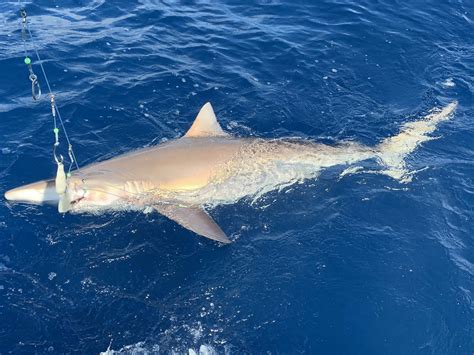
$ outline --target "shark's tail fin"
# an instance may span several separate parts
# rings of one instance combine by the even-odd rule
[[[433,139],[429,134],[434,132],[440,122],[450,119],[457,106],[457,100],[440,109],[434,109],[426,116],[423,119],[405,124],[398,135],[385,139],[376,147],[378,161],[387,169],[382,172],[402,182],[410,182],[412,175],[406,168],[405,159],[407,155],[411,153],[423,142]]]

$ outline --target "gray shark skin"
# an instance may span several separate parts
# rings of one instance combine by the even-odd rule
[[[409,182],[412,174],[407,171],[404,160],[420,143],[434,138],[428,135],[436,130],[438,123],[450,119],[458,103],[453,102],[441,109],[435,109],[419,120],[405,124],[398,135],[384,139],[376,147],[368,147],[352,142],[342,142],[334,147],[305,140],[289,139],[268,140],[251,138],[236,138],[223,131],[218,122],[210,103],[204,105],[187,133],[181,138],[152,147],[142,149],[84,167],[79,171],[75,171],[67,181],[67,192],[60,196],[56,191],[54,179],[40,181],[7,191],[4,197],[10,201],[20,201],[28,203],[59,203],[59,212],[100,212],[108,210],[123,210],[156,211],[199,235],[224,243],[232,242],[205,210],[218,205],[234,203],[247,196],[257,198],[267,192],[304,180],[317,177],[321,170],[332,166],[343,165],[352,166],[357,163],[374,158],[383,168],[376,173],[386,174],[403,183]]]

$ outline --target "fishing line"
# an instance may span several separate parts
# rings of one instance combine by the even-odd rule
[[[73,165],[75,165],[77,173],[82,174],[71,142],[54,95],[40,55],[33,35],[30,29],[26,11],[22,5],[22,1],[18,0],[18,6],[20,7],[21,25],[23,48],[25,57],[24,61],[27,66],[30,73],[29,78],[31,82],[32,97],[34,101],[38,101],[41,97],[41,87],[37,79],[37,75],[34,73],[31,59],[28,55],[27,48],[27,35],[31,43],[47,87],[49,92],[52,118],[53,118],[53,130],[55,142],[53,146],[53,153],[54,159],[57,165],[57,170],[55,182],[56,191],[60,197],[58,208],[60,212],[66,212],[70,206],[70,202],[67,193],[68,185]],[[68,146],[67,150],[69,158],[69,166],[66,174],[64,170],[64,159],[62,155],[57,153],[60,144],[59,137],[58,119]],[[83,186],[83,191],[87,190],[84,177],[82,180]]]
[[[70,152],[71,158],[71,162],[75,165],[77,170],[80,171],[80,167],[79,166],[68,134],[58,106],[55,99],[55,95],[53,94],[49,80],[47,75],[33,35],[29,27],[29,24],[27,18],[26,10],[23,7],[20,11],[22,18],[22,23],[24,28],[29,36],[39,65],[47,86],[49,93],[51,101],[53,117],[54,121],[54,128],[57,129],[56,114],[58,118],[65,137],[68,144],[68,149]],[[27,56],[26,43],[26,38],[24,44],[25,58],[25,62],[31,59]],[[31,62],[27,65],[31,66]],[[72,169],[70,167],[69,171]]]

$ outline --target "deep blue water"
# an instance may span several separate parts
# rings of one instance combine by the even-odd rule
[[[363,0],[341,1],[162,1],[40,0],[26,3],[31,27],[81,166],[184,134],[203,102],[211,101],[224,128],[238,136],[276,137],[297,136],[329,143],[348,138],[372,145],[397,132],[400,125],[456,99],[460,102],[454,117],[436,132],[438,139],[426,143],[407,159],[411,170],[420,170],[410,184],[401,184],[383,175],[359,174],[339,178],[338,169],[284,191],[271,193],[252,205],[248,200],[210,212],[235,243],[224,247],[190,233],[160,215],[131,212],[99,215],[59,215],[54,206],[31,206],[0,201],[0,353],[98,353],[109,348],[118,351],[152,351],[187,353],[189,349],[232,354],[290,353],[351,354],[472,354],[474,350],[474,138],[473,80],[474,76],[474,4],[471,0],[433,1]],[[38,104],[32,101],[22,49],[17,1],[0,3],[0,191],[52,176],[56,167],[52,159],[52,123],[47,95]]]

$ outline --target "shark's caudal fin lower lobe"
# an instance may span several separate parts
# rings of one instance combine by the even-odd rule
[[[398,135],[385,139],[376,147],[377,157],[381,164],[387,169],[381,172],[403,182],[407,182],[411,181],[412,175],[406,168],[405,159],[407,155],[411,153],[422,143],[435,138],[429,135],[434,132],[440,122],[445,121],[451,118],[453,113],[457,106],[457,100],[440,109],[434,109],[426,116],[423,119],[405,124]]]

